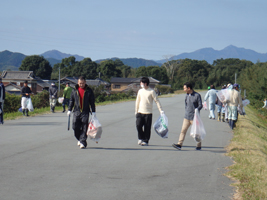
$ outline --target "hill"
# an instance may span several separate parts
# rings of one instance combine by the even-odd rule
[[[84,57],[78,55],[74,55],[63,53],[57,50],[50,50],[52,51],[48,51],[42,54],[41,54],[44,58],[48,59],[46,58],[53,58],[60,61],[60,63],[62,59],[67,58],[71,56],[74,56],[76,59],[76,61],[80,61],[84,59]]]
[[[20,53],[14,53],[7,50],[0,52],[0,71],[7,70],[18,70],[18,69],[20,66],[22,61],[26,56]]]
[[[141,66],[161,66],[161,64],[157,62],[152,60],[148,60],[139,58],[118,58],[114,57],[114,58],[105,59],[97,60],[94,62],[100,63],[101,61],[108,60],[113,60],[113,61],[117,59],[121,60],[124,64],[130,66],[134,68],[137,68]]]
[[[231,45],[221,50],[215,50],[212,48],[203,48],[193,52],[189,53],[183,53],[172,57],[173,60],[189,58],[190,59],[201,60],[205,60],[209,63],[212,64],[214,60],[224,58],[222,59],[233,58],[237,58],[241,60],[243,60],[242,59],[251,61],[255,64],[259,59],[261,63],[262,62],[266,62],[267,60],[267,53],[263,54],[249,49],[241,48],[236,47],[236,46]],[[162,63],[166,62],[165,61],[165,60],[160,60],[156,62]]]

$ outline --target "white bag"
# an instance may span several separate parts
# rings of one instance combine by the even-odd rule
[[[35,111],[34,110],[33,105],[31,99],[32,98],[28,98],[26,104],[27,105],[26,108],[31,112]]]
[[[162,114],[157,120],[154,124],[153,126],[155,131],[160,137],[164,138],[168,138],[168,119],[166,115],[164,114]]]
[[[241,110],[240,105],[238,105],[237,109],[239,114],[241,115],[245,115],[246,114],[245,111],[244,107],[248,105],[250,102],[248,99],[246,99],[242,101],[243,107]]]
[[[64,100],[64,98],[63,97],[59,97],[58,100],[59,103],[62,104]]]
[[[204,101],[203,106],[204,110],[208,110],[207,104],[206,101]]]
[[[204,138],[206,134],[206,132],[202,121],[199,114],[199,112],[196,108],[195,112],[192,126],[190,132],[190,136],[192,136],[195,140],[197,142],[201,142]]]
[[[225,102],[230,101],[230,94],[231,90],[229,89],[224,89],[220,90],[220,91],[216,93],[219,99],[222,103]]]
[[[102,127],[99,121],[96,117],[97,116],[92,116],[88,126],[87,134],[89,138],[97,143],[100,139],[102,134]]]

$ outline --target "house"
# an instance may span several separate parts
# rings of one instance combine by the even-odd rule
[[[36,77],[37,83],[37,93],[44,91],[42,90],[47,90],[48,91],[51,84],[47,81],[45,81],[38,77]]]
[[[132,90],[137,93],[140,88],[140,82],[141,78],[130,78],[112,77],[110,83],[111,81],[111,91],[116,92],[125,92],[131,90]],[[156,85],[160,83],[161,82],[157,80],[152,77],[148,77],[150,81],[149,87],[153,89],[154,89]]]
[[[5,91],[11,94],[13,94],[20,95],[21,93],[21,89],[22,87],[12,83],[9,83],[5,85]]]
[[[24,81],[28,80],[28,88],[29,86],[33,94],[36,94],[37,92],[37,80],[34,74],[33,75],[33,71],[3,71],[2,76],[1,74],[2,80],[2,81],[5,87],[7,86],[9,87],[5,90],[8,92],[14,93],[14,90],[16,90],[23,87]],[[15,87],[16,86],[18,87]]]

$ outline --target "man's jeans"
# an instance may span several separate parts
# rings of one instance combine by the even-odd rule
[[[138,139],[143,141],[147,143],[148,143],[151,135],[152,116],[152,114],[145,114],[137,113],[136,116],[136,126],[138,133]],[[144,131],[143,129],[144,126]]]

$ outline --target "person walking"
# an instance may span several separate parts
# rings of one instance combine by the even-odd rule
[[[218,119],[217,119],[220,123],[220,121],[224,122],[225,120],[225,107],[223,103],[222,103],[218,97],[216,99],[216,103],[217,111]],[[222,89],[225,89],[225,86],[222,86]]]
[[[154,100],[157,106],[160,113],[163,114],[162,107],[158,98],[155,91],[149,87],[149,82],[150,84],[149,78],[145,77],[141,77],[140,84],[141,88],[138,92],[135,105],[136,125],[137,130],[138,134],[138,145],[144,146],[148,146],[151,134],[152,116],[153,100]]]
[[[243,108],[242,100],[241,95],[238,90],[239,90],[239,85],[235,83],[233,86],[233,88],[230,92],[230,100],[228,104],[228,115],[229,125],[231,129],[233,129],[237,120],[237,113],[238,115],[237,109],[238,105],[240,106],[240,110],[244,109]]]
[[[70,97],[68,109],[67,116],[71,116],[71,112],[73,109],[73,120],[72,129],[73,127],[75,137],[78,141],[77,145],[82,149],[86,148],[87,146],[87,132],[89,116],[89,113],[92,112],[92,115],[95,116],[96,109],[95,108],[95,99],[93,91],[86,83],[85,77],[81,76],[80,76],[78,80],[78,83],[72,91]]]
[[[26,81],[28,80],[24,81],[24,85],[21,90],[21,94],[22,96],[21,100],[21,104],[23,116],[29,116],[28,113],[29,111],[27,107],[27,101],[30,97],[31,93],[32,93],[30,88],[28,86],[28,81]]]
[[[53,114],[54,112],[57,101],[57,97],[58,89],[54,82],[53,82],[49,88],[49,97],[50,109]]]
[[[181,131],[177,145],[176,143],[172,144],[173,147],[179,150],[181,150],[186,134],[188,129],[193,123],[194,116],[196,108],[197,109],[199,113],[203,106],[202,107],[202,102],[201,95],[193,90],[193,87],[191,83],[187,82],[186,82],[183,87],[185,92],[186,92],[185,99],[185,114]],[[201,150],[201,142],[198,142],[196,146],[196,150]]]
[[[5,87],[3,83],[2,82],[2,77],[0,77],[0,124],[4,124],[4,120],[3,116],[4,112],[4,108],[5,94]]]
[[[208,98],[209,102],[209,108],[210,112],[209,115],[209,119],[215,119],[215,113],[214,115],[215,108],[215,104],[217,96],[216,93],[218,92],[215,90],[215,86],[213,84],[212,86],[211,84],[210,89],[206,94],[204,98],[204,101],[207,101]]]
[[[267,108],[267,99],[264,99],[263,104],[264,102],[264,106],[261,108]]]
[[[63,108],[63,114],[65,111],[65,106],[66,104],[68,108],[69,104],[69,100],[71,95],[72,89],[69,85],[69,83],[67,83],[65,89],[64,87],[63,96],[64,99],[62,104]]]

